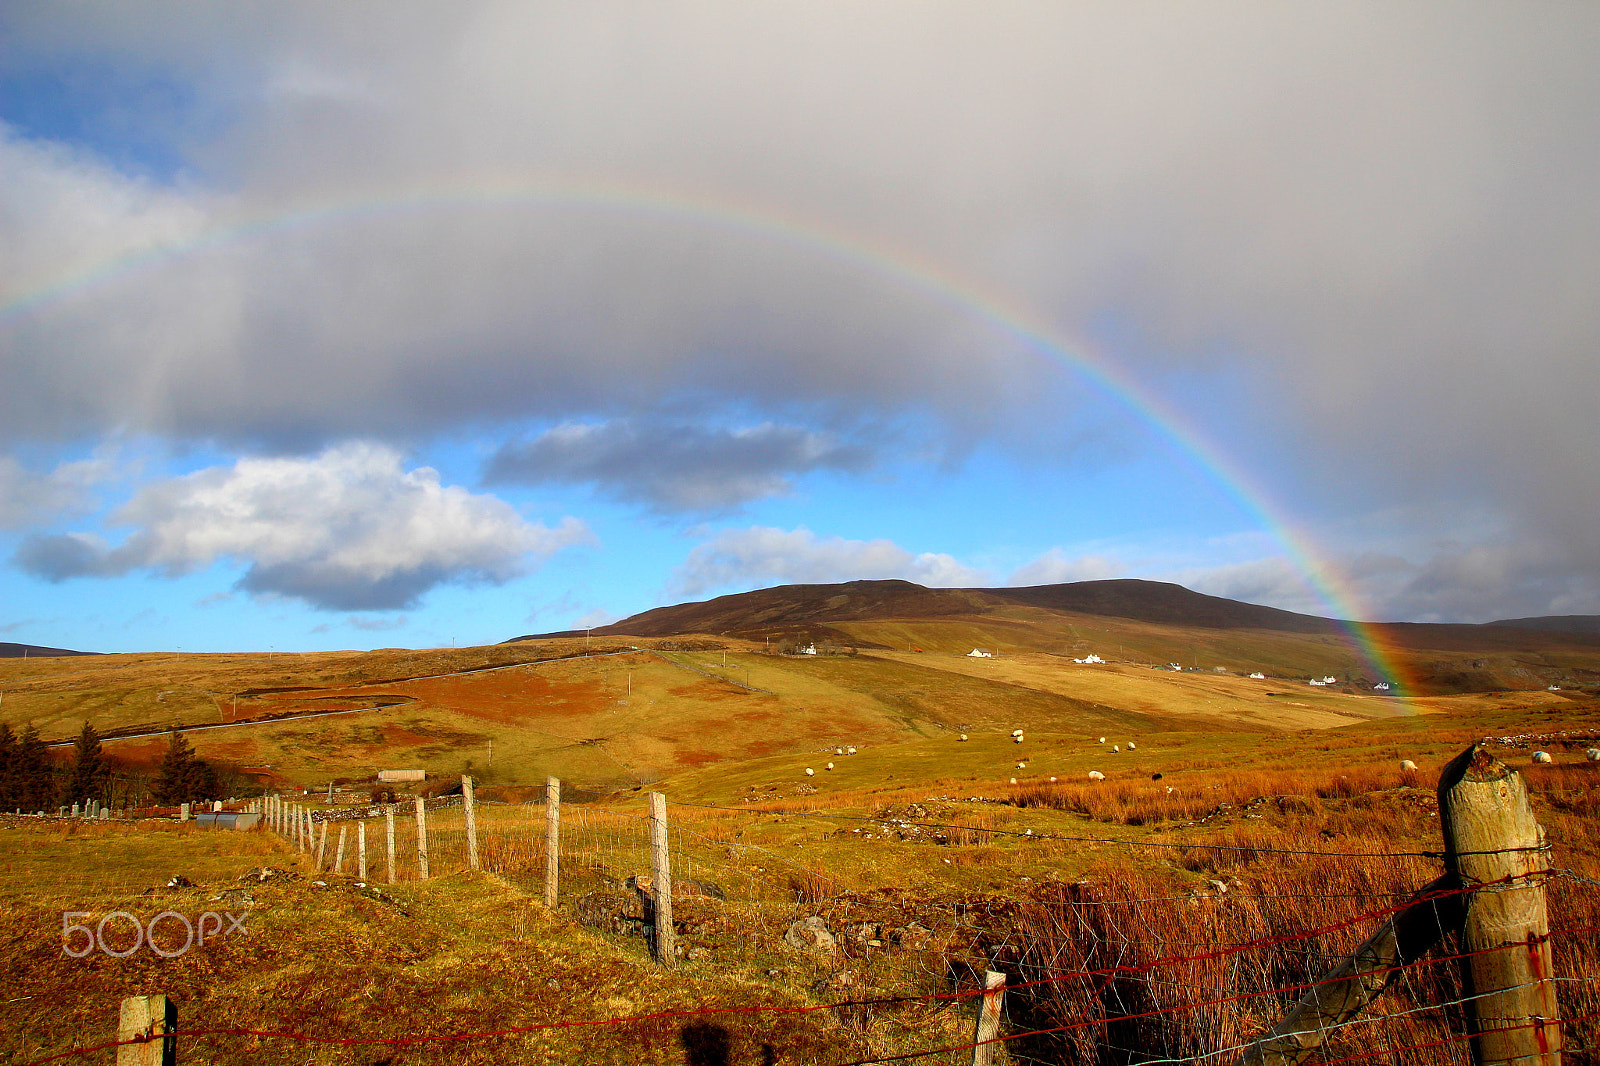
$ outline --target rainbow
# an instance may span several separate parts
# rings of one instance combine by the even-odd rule
[[[801,254],[830,260],[868,273],[981,322],[1050,365],[1083,379],[1139,420],[1171,450],[1197,465],[1244,514],[1272,538],[1332,618],[1339,620],[1357,654],[1379,677],[1397,680],[1410,690],[1413,681],[1374,625],[1359,620],[1358,597],[1252,478],[1178,411],[1086,343],[1071,343],[999,292],[886,242],[771,206],[697,197],[662,188],[604,180],[530,182],[523,179],[492,176],[473,181],[417,187],[399,194],[330,203],[253,218],[210,230],[181,243],[140,249],[38,287],[0,305],[0,327],[136,273],[159,268],[227,246],[326,226],[394,214],[467,209],[587,209],[651,217],[787,245]],[[1408,707],[1404,696],[1388,696],[1401,709]]]

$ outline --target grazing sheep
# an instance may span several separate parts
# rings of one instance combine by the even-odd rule
[[[1098,771],[1090,771],[1088,774],[1088,778],[1092,781],[1101,781],[1105,780],[1105,775]]]
[[[1103,736],[1099,737],[1097,742],[1100,744],[1104,744],[1107,739]]]
[[[826,765],[825,769],[830,771],[834,769],[834,763],[830,761]]]
[[[1417,765],[1414,761],[1407,759],[1401,761],[1400,766],[1401,771],[1406,772],[1412,772],[1418,769]]]
[[[804,771],[805,775],[809,777],[814,776],[815,772],[813,768],[807,766]]]
[[[1020,744],[1024,742],[1024,737],[1020,735],[1017,735],[1013,738],[1016,743]]]
[[[1011,732],[1012,737],[1022,736],[1024,734],[1024,730],[1020,729],[1016,729]]]
[[[1534,751],[1532,758],[1533,762],[1539,764],[1549,764],[1553,762],[1552,757],[1547,752],[1541,751]]]
[[[844,753],[844,749],[841,747],[836,747],[833,754],[842,756]]]
[[[1016,765],[1016,769],[1026,769],[1027,763],[1025,762],[1018,762]]]
[[[1057,778],[1053,776],[1049,778],[1049,782],[1051,783],[1055,783],[1057,782]]]
[[[1120,745],[1113,745],[1112,749],[1114,753],[1120,753],[1121,750]]]
[[[1009,779],[1009,784],[1015,785],[1019,782],[1017,780],[1014,776]]]
[[[1590,748],[1585,752],[1587,760],[1594,762],[1600,762],[1600,748]]]
[[[959,741],[964,742],[968,740],[968,735],[962,732],[959,736]]]
[[[1136,749],[1136,745],[1134,742],[1130,741],[1127,746],[1129,751],[1132,751]]]
[[[851,746],[846,749],[846,754],[853,755],[857,753],[857,747]]]

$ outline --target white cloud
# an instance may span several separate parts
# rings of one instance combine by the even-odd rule
[[[354,443],[332,448],[312,458],[241,459],[230,468],[215,467],[144,488],[112,518],[136,529],[115,548],[88,534],[27,538],[16,557],[23,569],[50,580],[150,569],[176,576],[226,559],[249,565],[238,586],[252,593],[288,596],[328,610],[380,610],[411,606],[429,589],[441,583],[506,582],[563,548],[593,541],[585,525],[569,516],[555,528],[526,522],[504,500],[441,484],[436,472],[426,467],[404,471],[399,453],[385,447]]]
[[[1105,579],[1127,576],[1128,567],[1115,558],[1098,555],[1084,555],[1073,557],[1057,547],[1050,549],[1034,560],[1017,569],[1005,582],[1010,586],[1028,586]]]
[[[946,553],[913,553],[886,539],[866,541],[819,536],[804,527],[786,531],[770,527],[724,530],[692,551],[669,581],[669,592],[688,598],[715,589],[797,583],[818,584],[863,579],[904,579],[932,587],[968,587],[985,585],[990,579],[985,572],[963,565]]]
[[[91,504],[91,490],[109,477],[114,464],[103,458],[61,463],[48,473],[38,474],[28,470],[12,456],[0,455],[0,529],[23,529],[47,523],[62,516],[87,510]]]

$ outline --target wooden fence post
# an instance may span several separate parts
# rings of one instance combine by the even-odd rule
[[[547,908],[554,910],[558,903],[560,831],[560,780],[555,777],[548,777],[546,789],[546,856],[544,886],[544,901]]]
[[[315,861],[317,870],[321,871],[324,864],[327,842],[328,822],[323,822],[320,829],[320,833],[315,833],[317,839]]]
[[[347,826],[341,825],[338,838],[338,842],[334,867],[334,873],[342,873],[342,864],[345,856],[346,838]]]
[[[1003,972],[985,971],[985,990],[980,999],[980,1008],[975,1026],[972,1066],[991,1066],[995,1060],[995,1052],[998,1045],[993,1042],[998,1035],[999,1025],[1003,1010],[1004,990],[1006,978]]]
[[[117,1049],[116,1066],[176,1066],[176,1005],[164,995],[125,997],[120,1004],[117,1040],[122,1041],[135,1040],[139,1043],[121,1044]]]
[[[657,962],[665,968],[674,968],[676,960],[675,932],[672,911],[673,886],[670,862],[666,798],[661,792],[650,792],[651,855],[652,859],[652,891],[654,906],[654,945]]]
[[[461,779],[463,799],[464,819],[467,847],[468,868],[472,870],[480,870],[475,813],[475,796],[473,778],[464,774]]]
[[[1438,791],[1441,825],[1445,838],[1447,867],[1469,885],[1485,885],[1467,896],[1462,943],[1465,994],[1477,997],[1467,1003],[1473,1060],[1482,1066],[1516,1061],[1521,1066],[1558,1066],[1562,1044],[1542,875],[1548,868],[1544,831],[1535,818],[1522,776],[1476,743],[1450,762],[1441,775]]]
[[[1460,888],[1460,878],[1448,873],[1421,889],[1411,904],[1384,923],[1376,933],[1309,987],[1285,1017],[1240,1055],[1237,1066],[1293,1066],[1312,1059],[1332,1031],[1365,1008],[1395,979],[1400,969],[1419,960],[1449,932],[1460,930],[1466,905],[1460,894],[1437,896]]]
[[[385,811],[387,854],[387,882],[393,885],[396,881],[395,856],[395,841],[396,835],[395,810],[393,805],[388,805]]]
[[[365,822],[361,820],[358,824],[358,870],[359,878],[362,882],[366,881],[368,876]]]
[[[415,814],[417,826],[417,843],[419,878],[425,880],[430,877],[426,825],[426,810],[424,797],[419,795],[415,800]]]

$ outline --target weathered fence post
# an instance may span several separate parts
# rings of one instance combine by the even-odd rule
[[[323,870],[327,842],[328,822],[322,822],[319,833],[313,833],[317,837],[315,861],[317,871]]]
[[[1457,875],[1448,873],[1418,891],[1412,903],[1384,923],[1377,932],[1310,986],[1286,1016],[1239,1057],[1237,1066],[1294,1066],[1310,1059],[1337,1028],[1369,1005],[1398,975],[1400,969],[1419,960],[1449,932],[1460,930],[1464,912],[1463,896],[1452,892],[1461,885]]]
[[[558,903],[560,831],[560,780],[555,777],[548,777],[546,789],[546,855],[544,885],[544,901],[547,908],[555,909]]]
[[[1468,885],[1484,885],[1467,897],[1463,932],[1462,967],[1466,996],[1475,997],[1467,1003],[1473,1060],[1481,1066],[1515,1062],[1522,1066],[1558,1066],[1562,1044],[1542,875],[1548,871],[1544,831],[1535,818],[1523,778],[1480,745],[1473,745],[1446,765],[1437,790],[1446,848],[1445,865]]]
[[[468,867],[472,870],[480,869],[475,812],[475,796],[473,778],[464,774],[461,779],[463,798],[464,822],[466,835]]]
[[[176,1005],[164,995],[126,997],[120,1003],[117,1041],[139,1041],[121,1044],[117,1049],[116,1066],[176,1066]]]
[[[393,885],[396,881],[395,852],[396,828],[394,806],[390,805],[385,808],[387,855],[387,882]]]
[[[365,822],[361,820],[358,824],[358,869],[359,879],[363,882],[367,881],[368,873]]]
[[[1003,972],[985,971],[985,990],[980,999],[980,1007],[977,1018],[973,1043],[972,1066],[993,1066],[997,1045],[994,1041],[998,1034],[1000,1020],[1002,1016],[1006,976]]]
[[[415,800],[415,814],[417,826],[417,843],[419,878],[424,880],[429,878],[430,874],[429,869],[426,824],[426,810],[424,797],[419,795]]]
[[[669,969],[675,966],[676,950],[672,909],[673,888],[669,849],[666,798],[661,792],[650,792],[651,855],[652,859],[652,891],[654,907],[653,936],[657,963]]]
[[[339,833],[334,868],[334,873],[342,873],[342,864],[345,856],[346,838],[347,826],[341,825]]]

